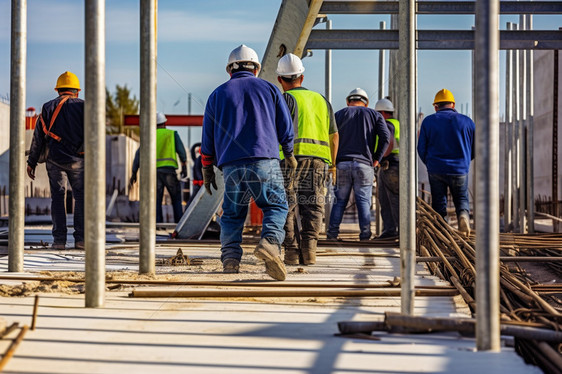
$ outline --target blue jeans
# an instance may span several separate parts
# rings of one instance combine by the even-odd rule
[[[464,211],[469,212],[468,181],[468,175],[429,174],[429,178],[432,200],[432,208],[446,220],[447,216],[447,189],[449,189],[453,198],[457,217],[459,217],[461,212]]]
[[[51,213],[53,224],[52,233],[55,244],[66,244],[67,238],[66,213],[66,192],[67,180],[72,188],[72,195],[75,201],[74,208],[74,231],[73,235],[76,242],[84,242],[84,159],[77,159],[77,161],[66,164],[59,164],[47,159],[46,166],[51,192]]]
[[[383,222],[383,230],[382,234],[389,235],[398,235],[399,219],[399,165],[394,164],[385,170],[380,170],[379,175],[379,198],[381,209],[381,215]]]
[[[223,214],[220,221],[221,229],[220,237],[221,243],[221,262],[230,257],[240,261],[243,251],[241,247],[243,227],[247,214],[251,197],[263,213],[262,229],[261,238],[267,238],[271,243],[282,244],[286,233],[283,228],[286,220],[288,209],[281,170],[277,159],[265,159],[242,165],[223,166],[225,189],[223,205]]]
[[[370,212],[372,192],[372,186],[374,178],[374,171],[373,167],[356,161],[345,161],[337,164],[337,168],[335,196],[335,201],[332,208],[327,236],[329,238],[337,238],[345,209],[349,199],[352,186],[353,188],[358,214],[360,230],[360,239],[368,239],[371,237],[370,220]]]
[[[156,201],[157,205],[156,210],[156,222],[163,222],[163,213],[162,206],[164,190],[164,186],[166,188],[171,198],[172,202],[174,220],[177,224],[183,215],[183,212],[181,190],[181,184],[177,177],[176,171],[161,170],[157,170],[157,192]]]

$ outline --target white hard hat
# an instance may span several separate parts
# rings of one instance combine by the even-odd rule
[[[157,112],[156,118],[156,122],[158,126],[159,125],[163,124],[167,122],[167,119],[165,115],[161,112]]]
[[[293,77],[295,78],[301,75],[305,70],[301,60],[299,57],[291,53],[290,53],[283,56],[279,61],[277,67],[276,74],[280,76],[289,77]]]
[[[229,56],[228,61],[226,68],[227,73],[231,74],[230,73],[232,69],[237,69],[241,66],[247,68],[251,68],[249,64],[243,64],[246,63],[252,63],[255,68],[259,71],[261,68],[258,57],[257,53],[253,49],[246,46],[247,45],[242,44],[231,52]]]
[[[356,88],[350,92],[346,98],[347,103],[348,102],[352,100],[360,100],[367,104],[369,100],[368,96],[365,90],[364,90],[360,88]]]
[[[375,110],[378,111],[394,112],[394,107],[391,101],[385,98],[378,100],[375,105]]]

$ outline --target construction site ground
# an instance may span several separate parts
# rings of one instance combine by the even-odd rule
[[[8,324],[31,325],[35,295],[40,295],[35,331],[29,330],[4,369],[4,373],[337,373],[542,373],[537,367],[526,365],[510,346],[510,337],[503,338],[501,352],[477,352],[475,338],[461,336],[457,333],[405,334],[374,332],[368,336],[338,337],[338,321],[383,321],[385,312],[400,312],[400,296],[354,297],[338,297],[326,296],[282,297],[274,295],[276,290],[324,290],[328,288],[302,288],[303,284],[317,285],[352,284],[391,284],[400,274],[399,248],[378,247],[375,240],[372,245],[342,246],[337,243],[320,246],[316,266],[289,266],[286,282],[275,282],[264,273],[264,264],[252,255],[253,245],[245,245],[240,274],[222,274],[219,243],[174,243],[168,240],[156,242],[156,276],[138,276],[138,243],[108,244],[106,255],[107,279],[132,280],[162,280],[180,282],[253,282],[268,286],[258,288],[273,291],[272,297],[238,296],[239,291],[253,290],[259,287],[171,285],[138,285],[108,283],[102,308],[85,308],[84,283],[57,281],[43,282],[0,279],[0,318]],[[8,273],[8,256],[0,257],[0,276],[64,277],[68,278],[83,277],[85,253],[77,250],[55,251],[31,245],[24,253],[24,273]],[[460,296],[416,296],[414,315],[434,317],[470,317],[469,309]],[[448,286],[446,282],[432,276],[422,263],[417,263],[415,286]],[[173,293],[190,290],[227,290],[230,296],[176,298]],[[171,297],[157,298],[129,297],[133,290],[171,290]],[[180,248],[193,265],[172,266],[167,262]],[[0,354],[4,354],[17,334],[18,329],[0,340]],[[351,234],[355,226],[347,224],[346,231]]]

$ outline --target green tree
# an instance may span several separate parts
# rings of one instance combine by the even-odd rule
[[[114,134],[125,133],[123,126],[124,115],[133,114],[139,114],[139,100],[133,95],[131,99],[131,91],[126,84],[124,86],[116,85],[115,93],[112,95],[106,87],[106,103],[107,133],[110,134]]]

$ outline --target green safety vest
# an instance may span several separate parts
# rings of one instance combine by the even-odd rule
[[[290,90],[286,92],[294,97],[298,108],[298,134],[295,134],[294,145],[294,152],[295,156],[307,156],[318,157],[323,159],[330,164],[332,164],[329,140],[330,115],[327,103],[323,96],[313,91],[300,89],[298,90]]]
[[[177,156],[176,155],[175,135],[175,131],[164,128],[159,128],[156,133],[157,135],[156,147],[157,151],[156,160],[156,168],[165,167],[171,167],[178,168]]]
[[[400,129],[400,125],[398,120],[394,119],[389,119],[385,120],[387,121],[394,125],[394,130],[395,128],[394,135],[394,145],[393,149],[391,153],[393,153],[398,154],[399,152]]]

